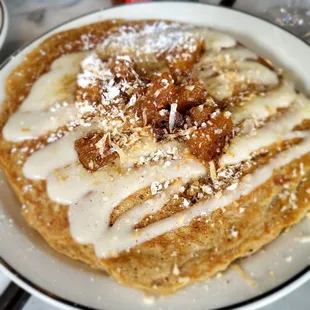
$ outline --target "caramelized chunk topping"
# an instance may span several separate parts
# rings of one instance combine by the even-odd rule
[[[199,105],[205,102],[207,98],[207,92],[198,81],[189,81],[179,87],[178,97],[177,100],[178,106],[177,110],[182,113],[190,109],[195,106]]]
[[[178,138],[178,131],[186,130],[190,128],[191,135],[187,137],[186,143],[195,155],[203,161],[209,161],[221,152],[232,131],[232,125],[231,120],[215,109],[216,104],[213,99],[199,82],[188,78],[191,73],[193,65],[199,58],[203,50],[203,42],[189,35],[182,44],[176,44],[170,49],[157,56],[159,67],[162,71],[154,72],[154,67],[151,74],[147,75],[143,67],[136,64],[132,57],[128,55],[114,56],[107,55],[104,61],[97,56],[92,56],[83,61],[82,66],[84,76],[82,75],[82,86],[86,85],[80,95],[80,89],[77,89],[77,99],[101,103],[108,114],[110,106],[118,107],[121,103],[126,107],[126,111],[136,115],[136,121],[140,119],[142,127],[150,124],[158,142],[170,134],[175,134]],[[98,170],[108,162],[115,159],[117,155],[102,133],[94,132],[76,141],[75,146],[82,164],[88,169],[94,171]],[[98,148],[99,143],[104,144]],[[165,70],[170,69],[170,73]]]
[[[308,130],[310,129],[310,119],[304,119],[301,124],[300,124],[296,126],[295,126],[293,130],[295,131],[299,131]]]
[[[193,107],[201,104],[205,102],[207,97],[207,92],[197,81],[190,81],[180,86],[175,85],[174,81],[171,75],[167,73],[163,73],[163,74],[156,76],[149,85],[148,85],[144,96],[142,96],[136,105],[136,108],[139,116],[145,119],[145,124],[151,124],[155,134],[158,140],[161,140],[165,134],[173,132],[172,127],[174,129],[181,128],[184,124],[184,113]],[[170,108],[172,104],[176,104],[176,111]]]
[[[158,74],[163,74],[164,72],[169,73],[169,69],[165,61],[164,60],[156,59],[156,61],[148,61],[138,62],[135,69],[139,75],[143,78],[150,80],[154,79]]]
[[[215,112],[210,115],[210,119],[206,122],[201,124],[201,127],[196,130],[190,137],[186,142],[192,153],[204,162],[208,162],[218,156],[222,151],[225,145],[225,144],[232,135],[233,124],[231,118],[226,116],[225,113]]]
[[[99,104],[107,105],[124,103],[125,104],[129,101],[130,97],[135,91],[135,89],[142,87],[143,82],[135,70],[135,63],[131,57],[127,56],[118,56],[110,57],[104,61],[95,54],[92,54],[83,60],[81,64],[81,72],[78,77],[76,96],[77,101],[85,100]]]
[[[184,116],[180,113],[176,111],[174,113],[174,118],[173,125],[172,127],[171,118],[171,111],[165,110],[161,110],[162,114],[159,114],[159,117],[154,118],[151,123],[152,128],[157,140],[158,141],[162,140],[166,134],[174,132],[177,129],[182,128],[185,122]]]
[[[112,74],[116,77],[114,78],[119,81],[122,80],[133,82],[139,78],[139,77],[135,70],[135,64],[133,60],[130,56],[115,56],[117,57],[113,57],[109,58],[109,66],[111,69]]]
[[[101,87],[99,81],[99,80],[95,83],[86,88],[84,88],[79,85],[77,85],[76,90],[76,99],[77,101],[81,101],[86,100],[93,103],[100,103],[101,101]]]
[[[155,106],[156,110],[160,110],[166,108],[170,104],[175,103],[177,98],[178,89],[175,85],[172,76],[166,72],[162,74],[155,77],[149,85],[146,92],[144,101],[151,104]]]
[[[167,73],[163,73],[163,74],[156,76],[148,86],[146,92],[145,96],[142,98],[141,107],[150,108],[153,110],[157,110],[166,109],[170,105],[174,103],[178,104],[177,108],[178,112],[182,113],[188,110],[194,106],[200,105],[206,101],[207,97],[207,92],[198,81],[190,81],[185,83],[180,86],[175,85],[171,75]],[[155,109],[151,107],[151,103],[155,108]]]
[[[187,43],[182,46],[177,46],[171,51],[169,53],[166,57],[167,64],[169,68],[171,73],[176,80],[182,80],[183,77],[188,77],[191,73],[194,65],[200,57],[203,51],[203,41],[196,38],[191,37]]]
[[[136,107],[139,116],[143,118],[146,124],[151,124],[154,132],[158,140],[160,140],[168,133],[169,127],[169,118],[170,116],[169,105],[176,102],[177,100],[178,89],[173,80],[170,74],[166,72],[162,74],[155,77],[149,85],[148,85],[144,96],[141,96],[140,100],[137,102]],[[183,124],[183,118],[180,114],[177,117],[177,124]]]
[[[75,150],[77,151],[79,160],[84,167],[88,170],[93,171],[93,172],[98,170],[104,166],[108,163],[116,159],[118,154],[114,152],[108,147],[102,146],[102,148],[98,147],[98,145],[103,137],[103,134],[98,132],[90,132],[83,137],[75,141]]]
[[[189,111],[189,115],[194,125],[200,126],[208,121],[212,113],[215,111],[214,108],[208,106],[204,106],[200,105],[201,106],[194,107]]]

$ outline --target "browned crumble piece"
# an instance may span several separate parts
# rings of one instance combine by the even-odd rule
[[[103,133],[97,132],[90,132],[81,138],[75,141],[75,150],[77,151],[79,160],[84,167],[88,170],[93,172],[98,170],[104,166],[108,163],[116,159],[118,155],[110,150],[112,149],[106,146],[101,153],[97,143],[103,138]]]

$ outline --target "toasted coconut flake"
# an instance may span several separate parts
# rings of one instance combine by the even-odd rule
[[[218,180],[217,179],[217,175],[214,161],[213,160],[209,162],[210,172],[210,176],[212,180],[213,184],[217,184]]]
[[[177,104],[175,103],[173,104],[171,104],[171,108],[169,118],[169,132],[172,133],[174,128],[176,118]]]

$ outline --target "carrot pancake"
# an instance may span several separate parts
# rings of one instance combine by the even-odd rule
[[[112,20],[93,24],[53,35],[34,49],[8,77],[6,83],[6,97],[0,117],[0,163],[22,204],[21,211],[29,225],[39,232],[55,250],[109,274],[119,282],[155,294],[169,294],[197,280],[206,279],[227,268],[235,259],[249,255],[274,239],[285,229],[301,220],[310,209],[310,137],[309,133],[310,103],[305,96],[295,91],[294,84],[269,62],[236,41],[233,37],[214,30],[168,21],[134,21]]]

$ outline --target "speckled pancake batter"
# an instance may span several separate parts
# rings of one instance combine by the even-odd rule
[[[197,280],[202,280],[213,276],[238,258],[249,255],[274,239],[285,229],[301,220],[310,210],[310,101],[295,90],[294,83],[271,63],[236,41],[233,37],[215,30],[167,21],[134,21],[112,20],[93,24],[53,35],[34,49],[8,77],[6,83],[6,97],[0,117],[0,163],[22,203],[21,211],[29,225],[38,231],[55,250],[108,273],[119,282],[155,294],[169,294]]]

